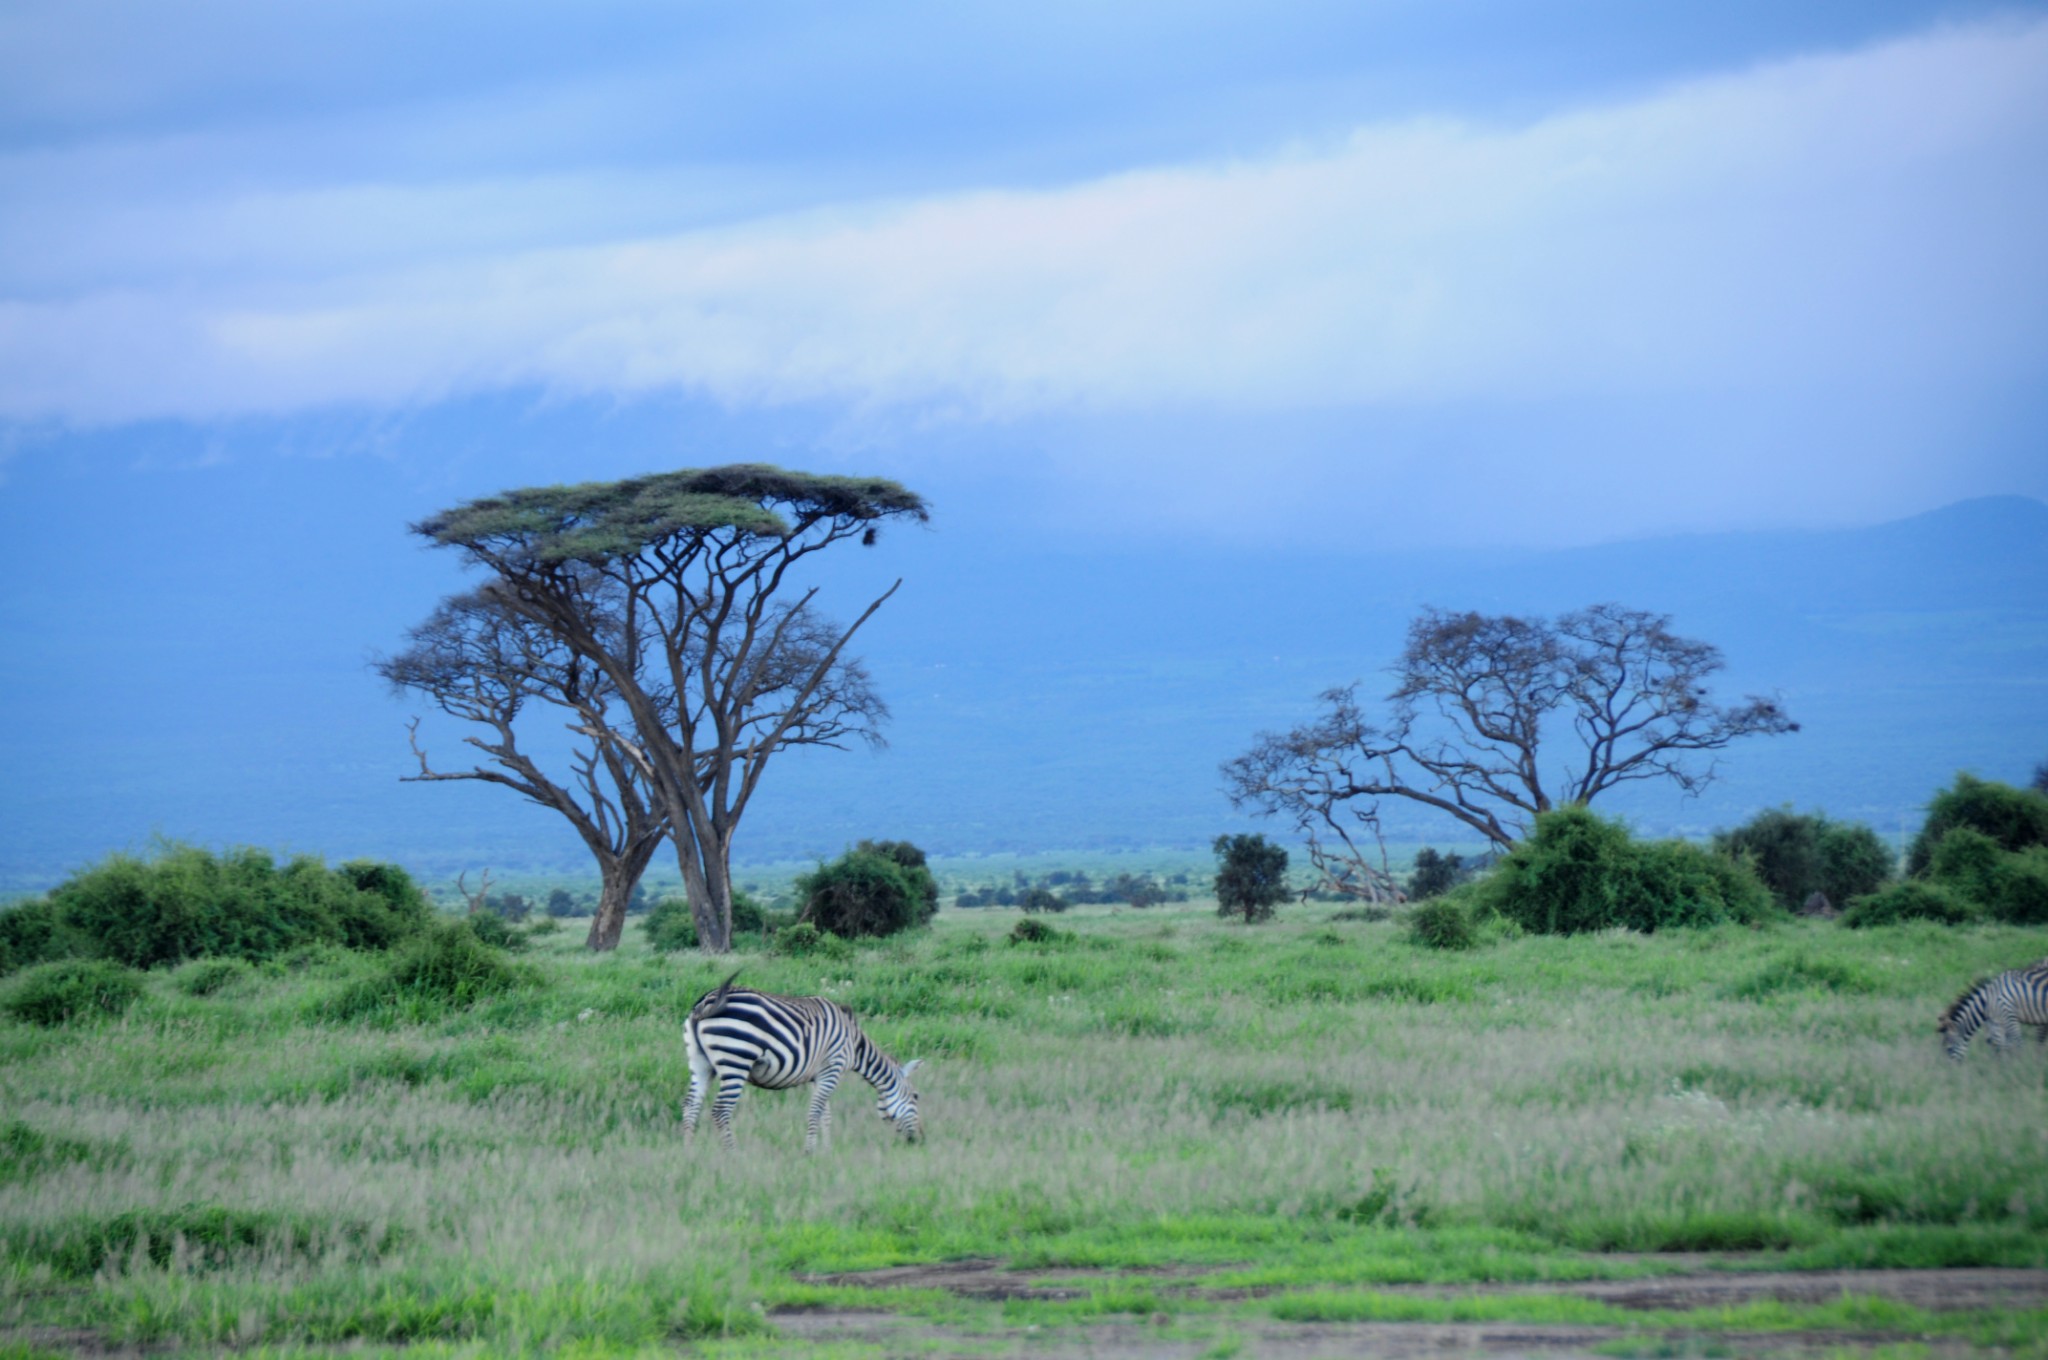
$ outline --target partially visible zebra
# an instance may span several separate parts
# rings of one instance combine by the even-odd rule
[[[780,1090],[815,1081],[807,1118],[806,1152],[814,1150],[830,1121],[829,1100],[849,1067],[877,1089],[879,1114],[910,1142],[922,1138],[917,1095],[909,1079],[921,1059],[900,1066],[862,1032],[849,1009],[829,998],[783,996],[735,987],[736,973],[695,1002],[685,1026],[692,1078],[684,1109],[685,1136],[693,1136],[706,1096],[715,1092],[711,1111],[722,1142],[729,1149],[737,1147],[730,1121],[746,1084]]]
[[[1988,1041],[1994,1049],[2004,1049],[2017,1038],[2020,1025],[2035,1026],[2038,1040],[2048,1044],[2048,959],[2025,968],[2008,971],[1976,983],[1941,1014],[1938,1026],[1946,1055],[1953,1060],[1962,1061],[1972,1037],[1980,1027],[1986,1027]]]

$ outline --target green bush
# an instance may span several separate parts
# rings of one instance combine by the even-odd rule
[[[46,899],[23,901],[0,910],[0,975],[74,952],[67,947],[54,904]]]
[[[1440,853],[1432,847],[1424,846],[1416,853],[1412,872],[1405,889],[1407,897],[1412,901],[1419,902],[1438,897],[1451,890],[1468,876],[1463,856],[1456,853]]]
[[[1890,885],[1876,893],[1852,900],[1841,921],[1844,925],[1854,928],[1888,925],[1910,920],[1930,920],[1950,924],[1960,924],[1978,919],[1981,909],[1970,899],[1948,886],[1919,879],[1906,879]]]
[[[464,1007],[533,980],[529,968],[513,965],[501,952],[483,943],[467,918],[448,920],[432,926],[394,951],[383,972],[345,988],[325,1009],[335,1019],[354,1020],[391,1008],[424,1011]]]
[[[1461,903],[1439,896],[1423,902],[1410,912],[1407,921],[1407,933],[1412,941],[1425,948],[1444,950],[1463,950],[1472,948],[1478,941],[1478,934],[1471,916]]]
[[[1580,806],[1539,814],[1532,834],[1501,861],[1485,889],[1491,907],[1516,925],[1532,933],[1568,934],[1622,927],[1640,931],[1712,925],[1730,921],[1754,923],[1771,916],[1774,907],[1770,892],[1752,870],[1722,855],[1682,841],[1637,842],[1620,822],[1604,819]]]
[[[1985,834],[2005,850],[2015,852],[2048,843],[2048,794],[1958,773],[1952,787],[1939,791],[1930,804],[1926,821],[1909,849],[1907,863],[1908,874],[1922,876],[1930,869],[1935,849],[1955,827],[1968,827]]]
[[[1973,827],[1960,825],[1950,829],[1935,846],[1930,855],[1926,875],[1928,879],[1978,903],[1988,902],[1993,893],[1993,881],[1999,862],[2007,856],[1994,839]]]
[[[402,869],[358,860],[331,872],[318,859],[300,856],[281,868],[266,851],[244,848],[218,856],[196,847],[169,845],[148,861],[119,853],[71,878],[48,895],[56,931],[69,937],[71,951],[145,968],[197,957],[268,958],[306,944],[325,943],[355,948],[385,948],[420,931],[426,920],[428,906]]]
[[[491,911],[474,912],[463,919],[474,936],[485,945],[509,952],[524,951],[530,945],[527,936],[511,924],[505,917]]]
[[[684,897],[677,895],[660,898],[642,919],[642,927],[651,948],[660,953],[672,953],[698,948],[698,935],[688,902]]]
[[[199,997],[215,995],[251,976],[251,968],[240,960],[226,959],[208,959],[194,962],[180,971],[176,980],[177,988],[188,996]]]
[[[563,928],[558,918],[551,916],[543,916],[532,920],[527,929],[528,937],[537,937],[550,936],[561,932]]]
[[[1050,944],[1073,939],[1071,934],[1034,917],[1027,917],[1017,922],[1007,938],[1009,944]]]
[[[854,847],[856,851],[882,855],[898,865],[917,898],[917,925],[929,922],[937,913],[940,897],[939,885],[929,869],[926,853],[909,841],[884,841],[862,840]]]
[[[845,938],[892,935],[926,922],[935,908],[936,895],[924,892],[932,876],[925,867],[906,868],[896,856],[879,850],[856,848],[796,880],[796,897],[804,904],[801,918],[823,931]]]
[[[817,956],[836,959],[850,957],[853,952],[852,948],[845,940],[819,930],[809,922],[800,921],[783,928],[770,937],[769,951],[776,955],[790,957],[808,957]]]
[[[2018,853],[2006,854],[1994,865],[1986,902],[1992,915],[2000,921],[2020,925],[2048,925],[2048,847],[2035,846]]]
[[[1894,855],[1875,831],[1863,824],[1834,822],[1822,814],[1796,814],[1789,807],[1762,811],[1734,830],[1715,833],[1713,849],[1731,860],[1748,860],[1781,907],[1797,909],[1816,891],[1836,904],[1876,890],[1891,875]]]
[[[142,980],[135,970],[107,960],[73,959],[42,964],[25,971],[0,1007],[16,1020],[44,1027],[57,1027],[74,1021],[121,1015],[143,994]]]

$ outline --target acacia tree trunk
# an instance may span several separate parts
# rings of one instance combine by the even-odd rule
[[[606,952],[616,949],[621,939],[629,902],[634,884],[608,865],[603,875],[598,904],[585,945],[592,952]]]

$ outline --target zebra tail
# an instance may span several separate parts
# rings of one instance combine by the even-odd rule
[[[741,970],[736,970],[716,988],[702,996],[693,1006],[691,1014],[693,1019],[706,1019],[715,1017],[723,1012],[726,1001]]]

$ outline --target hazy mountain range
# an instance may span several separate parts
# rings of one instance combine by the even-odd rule
[[[819,599],[843,617],[899,573],[906,581],[859,642],[894,713],[885,752],[804,753],[774,770],[742,833],[741,859],[757,862],[831,854],[863,835],[908,838],[939,854],[1200,846],[1221,830],[1260,827],[1229,811],[1216,768],[1259,733],[1309,718],[1319,690],[1355,680],[1380,693],[1408,621],[1420,606],[1547,613],[1607,600],[1672,613],[1678,632],[1717,643],[1729,659],[1718,693],[1780,692],[1803,731],[1730,748],[1719,784],[1697,801],[1649,787],[1607,805],[1649,831],[1699,834],[1780,802],[1868,821],[1890,836],[1910,829],[1927,797],[1959,769],[2021,782],[2048,756],[2048,504],[2015,497],[1975,500],[1876,528],[1677,537],[1564,551],[1377,553],[1339,528],[1255,548],[1042,546],[1003,535],[911,531],[838,565]],[[549,814],[482,786],[406,785],[405,703],[386,696],[362,664],[368,650],[396,646],[419,601],[350,593],[345,562],[322,564],[319,544],[288,566],[310,574],[304,607],[251,619],[231,591],[180,578],[175,562],[132,586],[133,615],[109,621],[104,651],[54,656],[34,642],[37,612],[67,608],[63,586],[9,606],[18,645],[5,667],[15,771],[1,808],[0,878],[15,889],[42,885],[111,849],[142,846],[153,832],[197,841],[394,858],[430,875],[487,863],[505,871],[580,871],[581,848]],[[1396,815],[1391,831],[1408,842],[1466,840],[1446,823]],[[455,760],[459,731],[428,726],[438,759]]]

